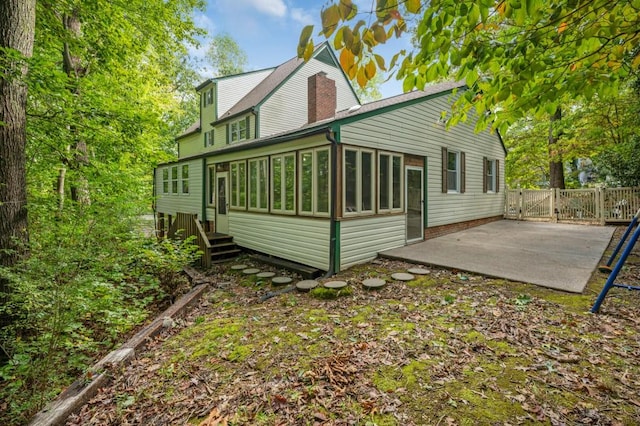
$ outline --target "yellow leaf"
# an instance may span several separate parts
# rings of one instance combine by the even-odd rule
[[[334,48],[337,50],[343,49],[344,45],[343,35],[345,27],[341,27],[337,32],[334,38]]]
[[[495,9],[500,15],[504,15],[505,14],[506,4],[506,0],[502,0],[495,8]]]
[[[340,18],[343,20],[347,20],[351,18],[356,12],[356,6],[352,4],[352,0],[341,0],[338,7],[339,11]]]
[[[307,61],[310,59],[314,51],[314,46],[312,42],[309,42],[306,47],[305,51],[304,52],[304,60]]]
[[[567,28],[568,26],[567,22],[562,22],[559,26],[557,31],[560,33],[564,32]]]
[[[374,78],[376,74],[377,70],[376,66],[373,60],[370,60],[364,68],[364,73],[367,79],[370,80]]]
[[[357,73],[357,81],[359,86],[364,89],[368,81],[367,77],[366,79],[365,70],[362,68],[360,68]]]
[[[355,58],[353,54],[349,49],[345,48],[341,51],[339,61],[340,59],[340,64],[343,70],[347,73],[349,73],[349,70],[353,67]]]
[[[365,44],[370,47],[374,47],[377,43],[374,37],[373,33],[370,29],[366,28],[363,32],[362,39]]]
[[[381,56],[377,54],[374,54],[374,57],[376,61],[377,65],[377,67],[381,70],[386,70],[385,59]],[[639,57],[640,59],[640,54]]]
[[[420,0],[406,0],[405,5],[406,8],[408,12],[416,14],[420,10],[421,2]]]
[[[321,18],[323,29],[323,34],[325,38],[329,38],[333,33],[337,27],[340,20],[340,15],[338,6],[334,4],[321,12]]]
[[[305,53],[305,50],[311,41],[310,39],[314,27],[313,25],[309,25],[304,27],[301,33],[297,50],[298,57],[303,57]]]
[[[632,62],[632,68],[635,69],[639,67],[640,67],[640,54],[636,55]]]
[[[385,43],[387,39],[386,33],[383,26],[377,23],[375,23],[371,28],[374,34],[374,39],[379,43]]]

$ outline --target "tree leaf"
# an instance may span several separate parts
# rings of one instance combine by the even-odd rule
[[[377,67],[381,70],[386,71],[385,60],[383,57],[377,54],[374,54],[374,58],[377,64]],[[640,58],[640,55],[637,57]]]
[[[321,12],[321,20],[323,27],[322,33],[327,39],[331,36],[336,29],[340,20],[340,15],[338,6],[334,4]]]
[[[408,12],[411,13],[417,14],[420,9],[421,5],[421,1],[419,0],[406,0],[405,2],[405,6]]]

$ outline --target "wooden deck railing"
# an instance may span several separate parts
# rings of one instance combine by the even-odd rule
[[[201,260],[201,264],[203,268],[211,268],[211,246],[208,238],[196,214],[181,213],[177,213],[175,218],[168,231],[168,238],[181,238],[183,239],[191,236],[195,236],[195,241],[202,253]]]
[[[640,187],[632,188],[596,188],[563,190],[557,189],[544,189],[540,190],[518,189],[505,191],[505,210],[504,217],[508,219],[529,220],[564,220],[569,221],[605,223],[629,222],[640,207]]]

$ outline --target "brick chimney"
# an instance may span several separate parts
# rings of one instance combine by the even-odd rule
[[[308,78],[308,122],[312,123],[329,118],[334,117],[337,106],[337,98],[335,81],[328,78],[326,72],[320,72]]]

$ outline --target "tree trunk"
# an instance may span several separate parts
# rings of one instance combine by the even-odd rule
[[[562,133],[554,131],[554,124],[558,123],[562,117],[561,107],[557,107],[556,111],[551,117],[548,140],[549,163],[550,181],[550,188],[554,188],[565,189],[563,160],[562,155],[558,147],[558,141]]]
[[[82,170],[89,162],[88,156],[87,145],[78,134],[78,128],[72,124],[69,128],[75,140],[74,151],[72,155],[65,160],[70,169],[76,171],[75,176],[75,180],[70,184],[71,199],[81,204],[87,205],[91,203],[88,181]],[[69,79],[69,89],[74,95],[79,96],[78,80],[86,75],[86,69],[82,66],[82,62],[80,57],[72,53],[70,48],[69,43],[65,42],[63,46],[63,68]],[[76,39],[82,37],[81,28],[81,21],[76,12],[71,15],[64,15],[62,24],[71,37]]]
[[[0,266],[12,266],[22,257],[28,253],[28,239],[26,170],[25,166],[27,85],[25,79],[29,68],[24,60],[3,60],[3,71],[0,75]],[[25,58],[32,56],[34,39],[36,0],[0,0],[0,48],[14,49]],[[0,282],[0,291],[4,292],[6,286]],[[2,56],[8,56],[3,51]]]

